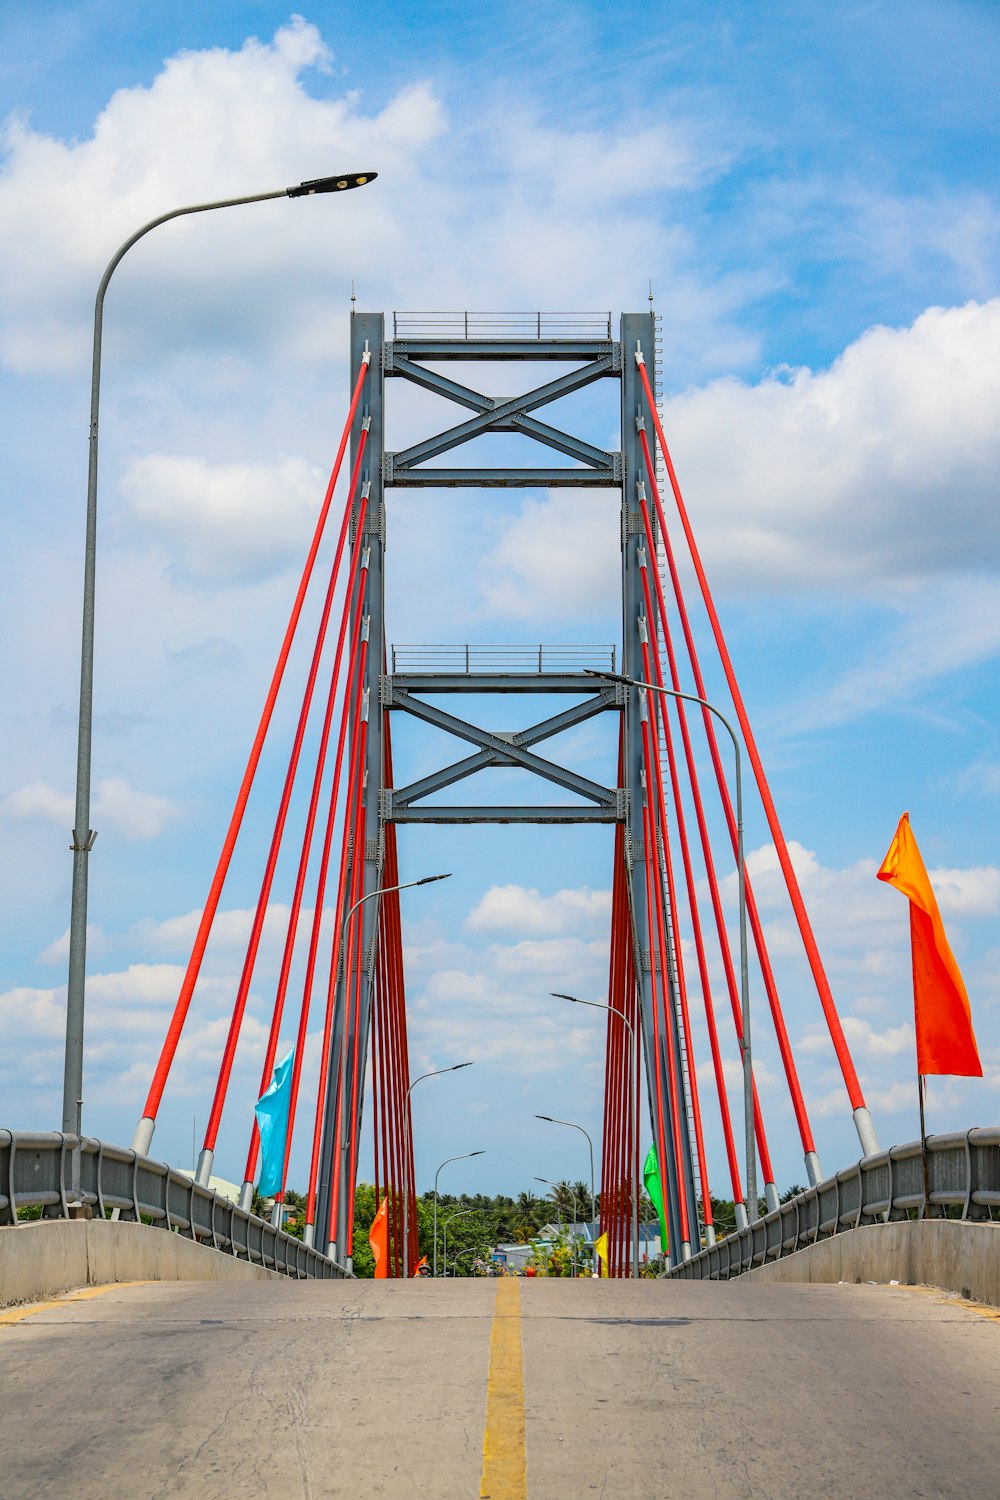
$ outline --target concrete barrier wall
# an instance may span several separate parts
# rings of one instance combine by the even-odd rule
[[[918,1284],[938,1287],[979,1302],[1000,1306],[1000,1224],[947,1220],[893,1222],[864,1226],[844,1232],[753,1271],[753,1278],[774,1282],[864,1282]]]
[[[0,1229],[0,1306],[36,1300],[77,1287],[127,1281],[198,1280],[230,1281],[271,1279],[281,1274],[248,1263],[165,1230],[137,1223],[97,1220],[41,1221]]]

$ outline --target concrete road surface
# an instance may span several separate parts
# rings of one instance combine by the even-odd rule
[[[26,1316],[0,1312],[0,1497],[267,1497],[534,1500],[797,1497],[849,1500],[1000,1496],[1000,1321],[934,1294],[900,1288],[643,1282],[427,1280],[414,1282],[142,1284],[60,1300]]]

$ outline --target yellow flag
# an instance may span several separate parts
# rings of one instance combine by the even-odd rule
[[[607,1233],[605,1232],[599,1236],[594,1245],[595,1254],[599,1257],[600,1265],[600,1277],[605,1278],[609,1276],[608,1263],[608,1250]]]

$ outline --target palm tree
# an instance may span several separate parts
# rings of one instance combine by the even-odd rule
[[[537,1220],[540,1201],[529,1189],[518,1194],[512,1213],[514,1233],[520,1243],[527,1243],[538,1228]]]
[[[568,1181],[562,1179],[552,1187],[549,1196],[560,1217],[564,1220],[571,1221],[575,1215],[575,1211],[578,1207],[578,1195]]]
[[[591,1190],[589,1184],[578,1181],[572,1184],[572,1190],[575,1195],[581,1216],[588,1220],[591,1212]]]

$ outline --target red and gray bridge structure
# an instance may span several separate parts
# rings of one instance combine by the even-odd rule
[[[283,1192],[293,1143],[303,1130],[310,1140],[306,1241],[350,1265],[361,1131],[372,1130],[377,1197],[389,1197],[391,1273],[408,1275],[403,1246],[416,1247],[416,1201],[400,888],[397,828],[427,824],[607,824],[613,876],[607,993],[582,999],[607,1010],[600,1228],[608,1234],[612,1276],[633,1274],[643,1141],[652,1138],[661,1172],[671,1261],[677,1265],[716,1241],[711,1189],[734,1198],[739,1228],[757,1217],[757,1164],[769,1211],[778,1207],[766,1122],[768,1106],[753,1082],[746,986],[734,932],[742,914],[753,967],[755,1029],[768,1022],[776,1042],[811,1188],[823,1174],[753,883],[747,874],[741,913],[725,906],[724,879],[742,859],[742,828],[731,790],[731,748],[719,741],[718,717],[731,718],[753,775],[865,1158],[879,1149],[731,661],[657,406],[657,318],[648,312],[603,318],[576,316],[393,315],[354,313],[351,318],[351,403],[243,778],[133,1145],[145,1157],[149,1151],[280,694],[295,692],[289,664],[308,600],[317,599],[318,624],[299,692],[298,713],[197,1169],[199,1185],[209,1181],[243,1027],[282,849],[295,848],[295,868],[258,1092],[270,1083],[281,1036],[296,1032]],[[395,648],[386,640],[386,491],[414,489],[600,488],[620,498],[622,640],[603,655],[576,648]],[[620,445],[610,451],[537,415],[599,381],[616,384]],[[463,419],[396,452],[386,447],[386,414],[405,381],[461,407]],[[455,737],[464,753],[415,781],[396,784],[391,740],[401,714]],[[618,721],[618,760],[603,783],[561,764],[549,744],[566,731],[607,713]],[[495,696],[566,704],[516,732],[483,728],[462,707]],[[503,433],[534,441],[544,465],[461,467],[471,443]],[[493,805],[474,799],[478,771],[519,768],[539,784],[538,801]],[[709,699],[692,608],[708,619],[714,677],[720,664],[729,692],[723,714]],[[746,1077],[743,1151],[738,1147],[725,1078],[726,1048],[735,1047]],[[322,1034],[314,1109],[300,1108],[307,1035]],[[499,398],[488,394],[491,368],[523,371],[525,390]],[[256,1125],[248,1137],[242,1201],[249,1208],[261,1153]],[[721,1120],[722,1161],[709,1161],[703,1123],[710,1108]],[[713,1086],[702,1091],[694,1048],[704,1020]],[[461,782],[471,788],[462,803],[433,799]]]

